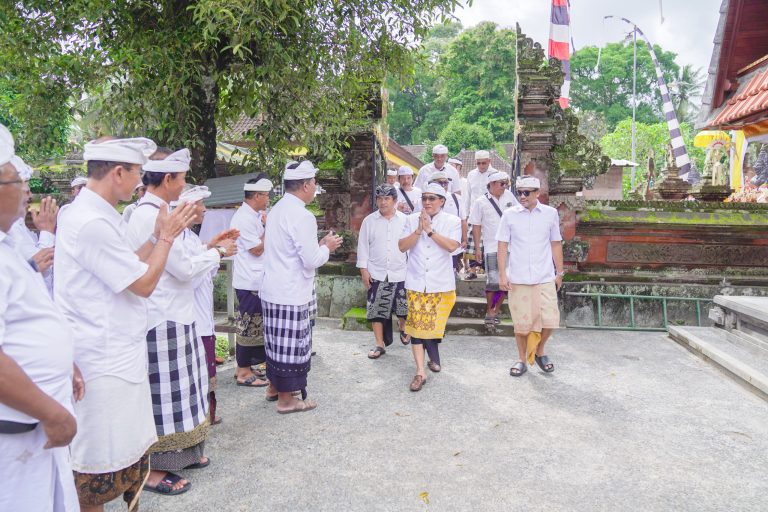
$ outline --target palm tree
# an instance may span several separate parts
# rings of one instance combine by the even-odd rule
[[[705,79],[701,68],[695,69],[690,64],[686,64],[681,69],[677,78],[670,85],[670,95],[678,117],[681,122],[693,122],[699,110],[701,97],[704,87]]]

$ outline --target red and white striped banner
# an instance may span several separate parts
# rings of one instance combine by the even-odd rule
[[[559,101],[561,108],[568,108],[570,96],[569,94],[571,77],[570,68],[570,23],[569,0],[552,0],[550,32],[548,50],[549,57],[553,57],[561,61],[565,78],[561,90],[561,96]]]

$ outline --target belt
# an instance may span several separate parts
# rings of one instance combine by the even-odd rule
[[[0,434],[20,434],[32,431],[37,427],[38,423],[22,423],[10,421],[0,420]]]

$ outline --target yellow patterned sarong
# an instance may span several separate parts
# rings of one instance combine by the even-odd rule
[[[456,301],[456,291],[429,293],[407,290],[408,312],[405,328],[405,333],[413,337],[423,339],[443,339],[448,318]]]

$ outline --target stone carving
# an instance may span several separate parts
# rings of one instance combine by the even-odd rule
[[[758,187],[764,184],[768,183],[768,154],[766,151],[766,146],[764,145],[759,154],[754,166],[754,169],[756,174],[751,180],[751,184]]]
[[[721,147],[714,147],[708,150],[703,173],[701,180],[693,189],[693,195],[697,200],[708,201],[721,201],[730,196],[732,192],[728,183],[728,176],[727,167],[723,160],[727,161],[727,157],[724,151]]]
[[[727,266],[763,266],[768,259],[768,246],[747,246],[704,244],[661,244],[609,242],[607,249],[607,261],[614,263],[669,264],[688,265],[697,264]]]

